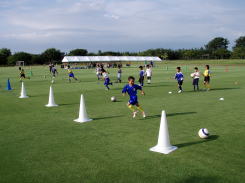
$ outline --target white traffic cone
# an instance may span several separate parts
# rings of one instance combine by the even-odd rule
[[[76,122],[82,123],[85,122],[92,121],[92,119],[89,119],[87,115],[85,104],[83,95],[81,95],[80,103],[79,118],[74,120]]]
[[[20,94],[19,98],[28,98],[28,96],[26,94],[25,85],[24,87],[24,82],[22,81],[21,93]]]
[[[177,147],[170,144],[168,128],[167,122],[166,115],[165,111],[162,111],[161,121],[160,126],[159,132],[158,143],[155,147],[150,148],[150,151],[159,152],[159,153],[168,154],[177,149]]]
[[[52,85],[50,86],[49,99],[49,100],[47,105],[44,106],[48,107],[54,107],[59,106],[55,103],[54,98],[54,97]]]

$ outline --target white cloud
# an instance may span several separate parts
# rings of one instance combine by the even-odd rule
[[[94,45],[94,50],[102,49],[111,45],[111,49],[119,49],[123,45],[128,45],[128,49],[139,49],[149,47],[149,48],[158,46],[178,48],[181,45],[187,44],[185,47],[201,46],[215,36],[223,36],[233,40],[239,36],[244,35],[245,25],[241,23],[245,18],[245,14],[241,7],[235,4],[228,4],[220,0],[156,0],[152,1],[146,0],[59,0],[51,1],[45,0],[41,2],[32,0],[4,0],[0,2],[0,14],[1,22],[0,39],[8,40],[25,41],[38,45],[39,42],[46,43],[49,48],[50,40],[54,40],[57,46],[63,46],[60,42],[66,42],[68,47],[72,47],[82,41],[84,46],[89,45]],[[98,49],[97,45],[101,46]],[[48,7],[45,5],[49,3]]]

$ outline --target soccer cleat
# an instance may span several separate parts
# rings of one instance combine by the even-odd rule
[[[146,116],[145,112],[142,112],[143,119],[144,118],[146,118]]]
[[[133,114],[133,118],[135,118],[138,111],[134,111]]]
[[[182,93],[182,90],[179,90],[178,93]]]

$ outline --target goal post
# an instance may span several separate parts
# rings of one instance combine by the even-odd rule
[[[19,66],[24,67],[24,61],[17,61],[16,64],[16,66]]]

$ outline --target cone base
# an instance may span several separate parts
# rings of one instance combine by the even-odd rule
[[[151,148],[150,147],[150,151],[156,152],[164,154],[167,154],[171,153],[171,152],[176,150],[177,149],[179,148],[175,146],[166,147],[168,148],[164,147],[161,147],[157,145],[158,146],[155,146]]]
[[[76,119],[73,121],[80,123],[82,123],[92,121],[92,119],[78,119],[80,118]]]
[[[21,96],[18,98],[29,98],[29,96]]]
[[[57,107],[59,105],[55,104],[51,104],[53,105],[48,104],[44,106],[49,107]]]

